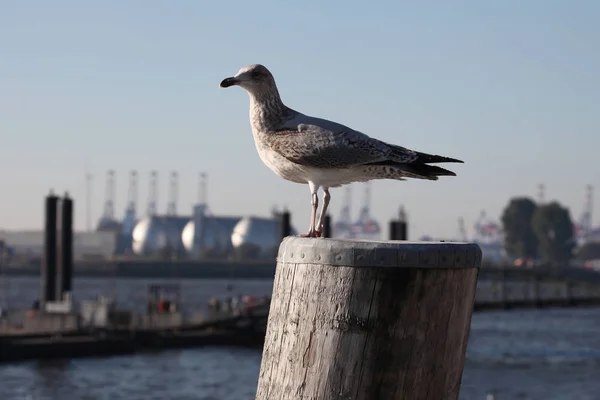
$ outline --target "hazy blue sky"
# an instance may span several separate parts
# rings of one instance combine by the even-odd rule
[[[141,173],[140,208],[144,211],[149,170],[156,169],[161,173],[160,211],[166,210],[167,172],[177,169],[181,176],[179,211],[187,212],[196,197],[198,171],[209,173],[209,202],[214,213],[267,215],[273,204],[286,205],[293,211],[293,223],[301,230],[307,229],[310,206],[309,187],[282,180],[261,163],[255,149],[248,122],[248,98],[241,88],[219,89],[218,82],[249,63],[263,63],[273,72],[285,103],[302,112],[338,121],[378,138],[410,148],[464,159],[465,165],[451,165],[458,175],[435,181],[374,181],[372,207],[374,215],[384,224],[404,203],[416,234],[455,235],[459,215],[471,226],[482,208],[496,219],[511,195],[535,195],[538,182],[547,185],[547,198],[564,202],[579,219],[586,183],[600,185],[600,2],[592,0],[416,1],[345,2],[297,1],[133,1],[6,1],[0,1],[0,125],[1,151],[0,228],[41,228],[43,196],[51,189],[70,192],[76,200],[76,228],[85,228],[85,169],[95,174],[93,214],[96,221],[102,209],[105,170],[112,168],[118,173],[117,212],[120,217],[125,209],[127,172],[134,167]],[[336,218],[342,203],[343,189],[332,190],[332,212]],[[361,184],[353,184],[355,214],[362,200]]]

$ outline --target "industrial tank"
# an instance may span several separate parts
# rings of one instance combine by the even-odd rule
[[[171,254],[177,254],[184,253],[184,248],[181,239],[181,235],[184,228],[191,217],[164,216],[147,216],[140,220],[135,226],[132,233],[132,248],[135,254],[149,256],[167,252]]]
[[[276,219],[250,216],[241,219],[235,226],[231,235],[231,241],[237,255],[243,258],[272,258],[276,256],[279,245],[281,241],[281,232],[280,221]],[[296,231],[291,227],[291,234],[295,235]]]
[[[191,258],[208,257],[224,257],[233,253],[233,247],[231,241],[231,234],[235,226],[242,217],[226,217],[202,216],[201,218],[193,219],[188,222],[181,233],[181,239],[184,247]]]

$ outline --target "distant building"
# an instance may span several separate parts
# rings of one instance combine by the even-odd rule
[[[585,238],[585,242],[599,242],[600,244],[600,227],[596,227],[598,228],[593,229],[587,234]]]
[[[91,259],[110,259],[113,255],[115,251],[117,242],[117,234],[113,232],[73,232],[73,254],[74,260]],[[44,231],[39,231],[28,230],[26,231],[0,231],[0,240],[4,240],[7,247],[11,249],[12,256],[25,259],[29,258],[33,259],[42,257],[44,250]]]

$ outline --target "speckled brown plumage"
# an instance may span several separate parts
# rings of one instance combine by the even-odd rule
[[[416,151],[369,137],[365,134],[335,122],[306,115],[292,109],[283,104],[272,74],[263,65],[255,64],[243,68],[233,77],[223,80],[221,87],[236,85],[245,88],[250,97],[250,120],[256,147],[261,160],[280,177],[296,183],[307,183],[310,187],[313,208],[311,218],[310,236],[317,235],[322,228],[322,223],[329,200],[329,187],[337,187],[354,182],[363,182],[375,179],[387,179],[404,180],[408,178],[435,180],[444,175],[455,176],[454,172],[429,164],[433,163],[454,162],[463,163],[460,160]],[[321,186],[326,194],[318,225],[314,220],[318,202],[317,191]]]

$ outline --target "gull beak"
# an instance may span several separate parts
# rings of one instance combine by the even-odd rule
[[[239,83],[239,80],[234,77],[229,77],[222,80],[219,86],[222,88],[226,88],[231,86],[236,85]]]

